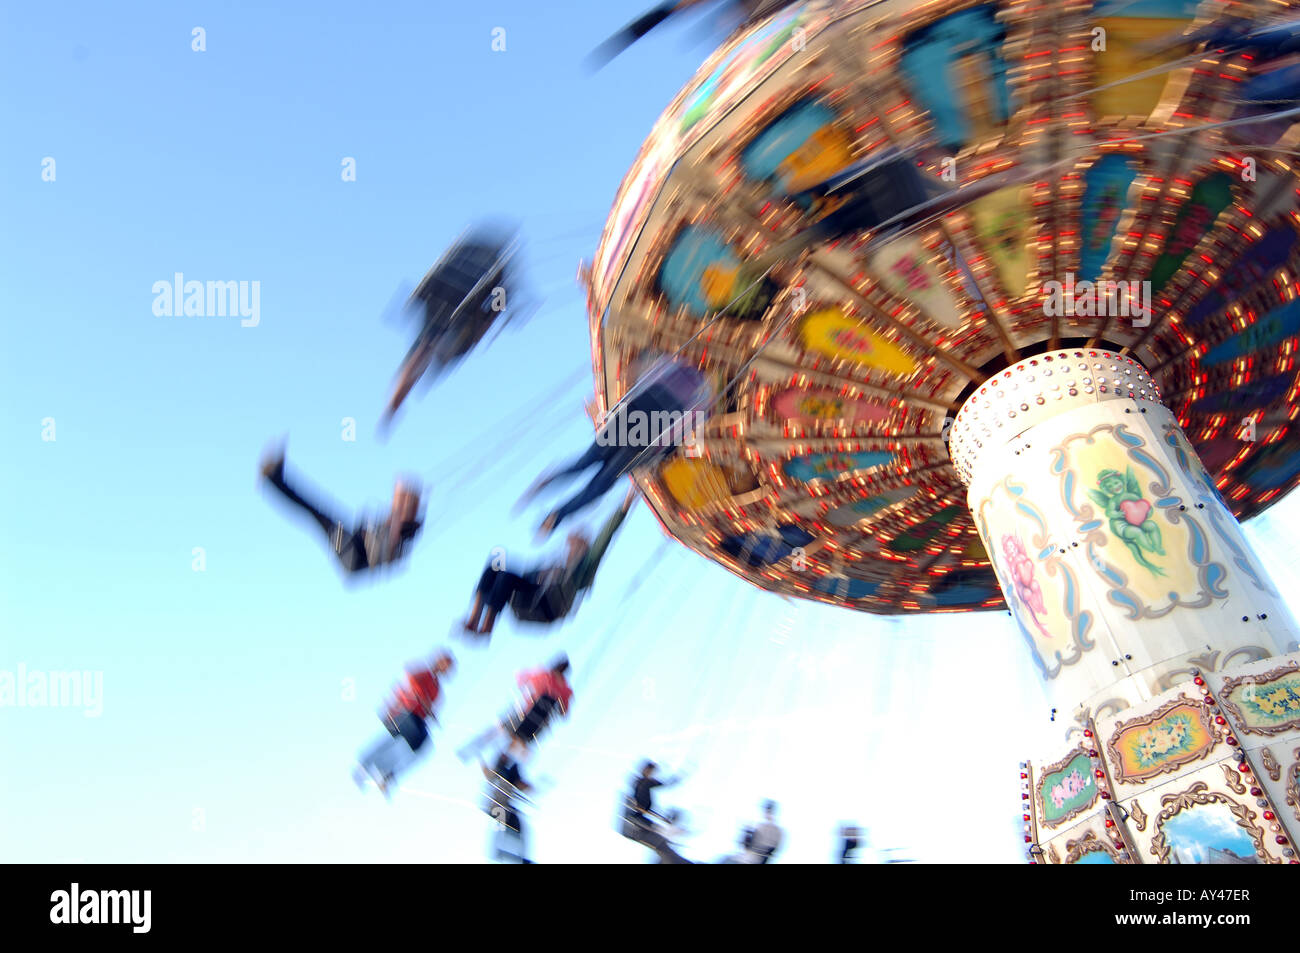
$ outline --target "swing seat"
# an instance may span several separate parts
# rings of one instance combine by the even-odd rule
[[[440,368],[450,365],[470,352],[496,327],[505,326],[518,310],[510,300],[503,300],[504,308],[494,308],[498,288],[505,290],[513,297],[514,277],[511,267],[516,248],[511,238],[482,231],[460,239],[430,270],[410,297],[408,307],[423,315],[424,328],[415,347],[427,349]]]
[[[843,204],[826,218],[839,222],[842,228],[865,231],[878,229],[889,222],[890,233],[901,228],[918,215],[925,219],[930,213],[928,206],[934,197],[914,161],[906,156],[898,156],[870,166],[858,176],[853,168],[824,184],[829,200],[843,200]]]
[[[518,593],[510,600],[510,607],[517,620],[524,622],[550,624],[567,615],[572,609],[576,601],[576,593],[561,583],[540,586],[530,599]]]
[[[718,502],[731,498],[731,493],[723,471],[707,461],[680,456],[674,456],[661,467],[660,475],[667,488],[679,504],[691,510],[697,510],[713,502]]]

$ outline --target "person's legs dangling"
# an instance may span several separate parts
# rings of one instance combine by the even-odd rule
[[[463,624],[463,629],[468,633],[477,633],[484,608],[484,601],[482,592],[476,591],[473,598],[469,616]]]
[[[552,471],[540,478],[528,489],[520,500],[521,504],[528,502],[552,484],[559,480],[573,477],[602,462],[610,450],[614,448],[594,442],[587,450],[571,464],[560,469]]]
[[[363,774],[357,776],[359,785],[363,777],[369,775],[372,779],[378,776],[375,766],[376,762],[383,758],[385,749],[393,742],[394,737],[390,735],[379,740],[358,757],[359,766]]]
[[[478,632],[480,620],[485,607],[489,609],[492,616],[500,612],[501,604],[493,606],[492,594],[500,576],[504,570],[498,568],[493,564],[495,560],[486,566],[477,583],[469,617],[466,622],[464,628],[470,632]]]
[[[590,481],[580,492],[558,507],[546,518],[541,528],[543,533],[550,533],[571,515],[603,497],[634,465],[641,466],[659,457],[658,451],[643,447],[609,447],[609,452],[601,462],[600,468]]]
[[[495,617],[509,602],[516,592],[525,585],[523,578],[518,574],[502,570],[496,572],[493,582],[486,596],[487,607],[491,618]]]
[[[488,594],[491,592],[498,571],[490,562],[482,573],[476,586],[469,616],[463,626],[466,631],[472,633],[478,632],[480,622]]]
[[[397,374],[393,392],[381,415],[380,423],[381,429],[386,428],[412,389],[429,368],[435,356],[434,344],[426,333],[422,333],[405,358]]]
[[[387,796],[389,787],[397,778],[416,758],[419,751],[428,740],[428,730],[424,720],[417,715],[406,713],[395,720],[396,734],[376,744],[362,759],[362,766],[376,782],[382,792]]]
[[[488,635],[492,632],[496,619],[502,610],[518,592],[537,587],[518,574],[489,565],[480,578],[470,616],[466,623],[466,628],[479,634]],[[481,615],[483,620],[480,627],[479,620]]]
[[[411,748],[401,736],[393,736],[384,738],[371,747],[360,759],[360,767],[365,776],[369,776],[384,794],[388,797],[388,787],[397,772],[412,756]],[[358,784],[362,780],[361,776],[357,776]]]
[[[329,537],[335,532],[336,528],[342,525],[341,521],[326,512],[318,505],[304,497],[288,484],[284,475],[284,459],[282,456],[263,464],[263,473],[269,483],[278,490],[281,495],[292,504],[309,514]]]

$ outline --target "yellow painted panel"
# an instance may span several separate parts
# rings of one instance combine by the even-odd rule
[[[712,503],[728,498],[731,494],[722,470],[708,461],[678,456],[671,459],[661,468],[660,475],[669,491],[681,506],[693,511]]]
[[[1031,210],[1025,200],[1025,190],[1019,186],[1012,186],[994,192],[971,203],[969,209],[981,246],[992,260],[1002,285],[1011,296],[1018,297],[1026,293],[1031,260],[1028,246],[1030,239]]]
[[[1185,51],[1177,48],[1151,55],[1148,50],[1152,42],[1183,30],[1190,21],[1166,18],[1101,18],[1095,25],[1106,30],[1106,50],[1093,53],[1097,69],[1094,75],[1094,86],[1103,86],[1181,58]],[[1162,99],[1172,72],[1159,72],[1154,75],[1099,91],[1090,98],[1096,116],[1123,115],[1149,116]]]
[[[846,360],[902,377],[909,376],[917,370],[917,364],[902,349],[862,323],[837,309],[826,309],[810,315],[802,321],[801,336],[805,348],[836,359]]]

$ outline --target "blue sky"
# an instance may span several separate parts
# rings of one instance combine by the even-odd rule
[[[390,804],[357,793],[348,776],[354,755],[379,730],[374,711],[405,663],[447,641],[491,546],[527,561],[539,510],[514,518],[509,507],[538,471],[588,441],[589,340],[575,268],[592,253],[618,184],[655,119],[708,52],[697,21],[666,29],[593,78],[579,67],[584,54],[640,11],[643,3],[491,3],[326,4],[275,10],[254,2],[6,5],[0,39],[5,147],[0,153],[0,277],[5,309],[1,478],[8,500],[0,561],[0,668],[102,673],[102,714],[51,708],[0,708],[0,857],[16,861],[482,861],[490,823],[477,809],[482,779],[450,753],[512,700],[514,672],[567,650],[575,663],[576,705],[527,770],[550,781],[532,821],[538,861],[641,862],[645,854],[613,833],[614,808],[628,773],[643,756],[698,767],[665,803],[687,809],[698,832],[683,850],[705,860],[727,852],[764,797],[780,801],[789,861],[827,861],[840,822],[864,824],[873,843],[926,860],[1020,860],[1017,761],[1052,736],[1042,690],[1010,620],[1001,614],[890,620],[782,600],[754,589],[662,537],[645,509],[635,511],[578,618],[544,637],[503,624],[489,649],[461,648],[434,753]],[[427,393],[416,392],[388,444],[372,436],[379,409],[408,338],[380,315],[402,281],[416,281],[464,226],[483,215],[508,215],[523,224],[528,275],[544,306]],[[290,466],[349,512],[382,504],[397,471],[416,471],[433,484],[427,524],[407,567],[372,585],[345,586],[312,529],[289,517],[256,484],[262,447],[288,433]],[[152,286],[179,271],[189,279],[260,282],[260,318],[155,316]],[[955,842],[929,822],[957,811],[973,822]],[[506,28],[506,52],[491,51],[492,28]],[[356,182],[341,181],[343,158],[356,159]],[[206,30],[206,52],[191,50],[193,27]],[[1286,521],[1266,550],[1285,553]],[[357,440],[342,440],[344,417],[357,420]],[[41,180],[44,158],[55,159],[55,181]]]

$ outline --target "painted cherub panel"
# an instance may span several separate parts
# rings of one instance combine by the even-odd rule
[[[1122,477],[1115,469],[1105,468],[1097,475],[1097,488],[1087,488],[1088,496],[1101,507],[1107,516],[1111,533],[1126,546],[1140,565],[1158,577],[1166,575],[1165,569],[1147,559],[1147,554],[1159,557],[1165,556],[1160,529],[1153,517],[1153,504],[1142,492],[1133,468],[1129,466]]]
[[[1149,442],[1122,424],[1108,424],[1067,436],[1053,450],[1052,470],[1058,477],[1062,503],[1075,522],[1074,530],[1088,570],[1109,588],[1108,600],[1137,617],[1160,617],[1177,608],[1203,608],[1227,596],[1228,567],[1215,558],[1215,538],[1206,515],[1195,507],[1194,488],[1182,484],[1185,479],[1170,447]]]

